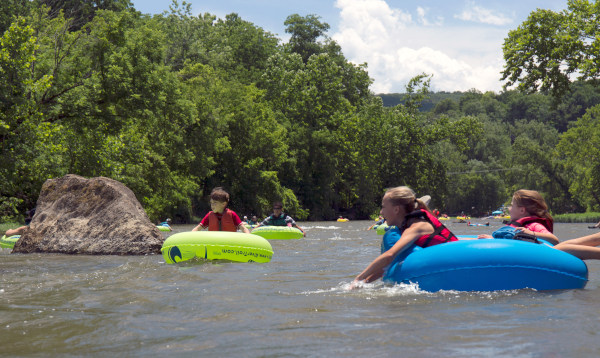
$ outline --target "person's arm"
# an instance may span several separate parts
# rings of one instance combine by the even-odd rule
[[[403,232],[399,240],[387,251],[378,256],[372,263],[368,265],[366,269],[357,276],[354,280],[355,284],[358,281],[363,281],[367,283],[374,281],[382,277],[386,268],[390,265],[396,256],[415,242],[420,237],[434,232],[433,227],[431,224],[424,222],[418,222],[413,224]]]
[[[306,236],[306,232],[294,222],[294,224],[292,224],[292,226],[297,228],[302,232],[304,237]]]
[[[230,210],[234,223],[235,224],[237,229],[245,233],[250,233],[245,225],[244,226],[245,222],[241,220],[237,214],[233,211],[229,209],[225,209],[228,210]]]
[[[267,216],[263,221],[257,224],[257,226],[253,229],[255,229],[261,226],[268,226],[270,223],[271,216]]]
[[[5,232],[5,236],[8,237],[16,235],[22,235],[22,234],[28,226],[22,226],[15,229],[9,229]]]
[[[297,228],[302,232],[304,237],[306,236],[306,234],[304,230],[296,224],[295,220],[288,215],[285,220],[287,225],[288,226]]]
[[[205,215],[205,216],[201,221],[192,231],[199,231],[208,227],[208,223],[210,212]]]
[[[238,226],[238,229],[243,232],[249,234],[250,232],[246,226],[242,223],[241,222]]]
[[[529,229],[525,227],[517,227],[516,230],[522,232],[526,234],[535,236],[535,237],[543,239],[556,246],[559,242],[559,239],[552,233],[546,229],[543,225],[538,223],[533,223],[536,225],[530,224]]]

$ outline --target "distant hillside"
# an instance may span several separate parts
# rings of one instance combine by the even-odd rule
[[[422,107],[419,109],[423,112],[427,112],[433,109],[437,103],[445,99],[450,99],[459,102],[461,97],[466,93],[457,91],[453,92],[448,92],[442,91],[440,92],[430,93],[430,98],[424,101]],[[404,93],[391,93],[389,94],[378,94],[377,96],[381,97],[383,101],[383,105],[386,107],[391,107],[396,106],[403,103]]]

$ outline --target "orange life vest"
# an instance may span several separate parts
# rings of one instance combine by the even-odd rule
[[[209,214],[209,228],[208,226],[209,231],[225,231],[236,232],[237,228],[234,223],[232,212],[227,208],[225,208],[224,213],[220,216],[215,213],[211,211]]]
[[[432,214],[428,211],[423,209],[418,209],[407,215],[406,214],[404,226],[408,220],[412,218],[418,218],[423,219],[430,223],[434,227],[434,231],[432,234],[424,235],[417,239],[418,240],[414,243],[418,246],[423,247],[428,247],[447,242],[458,241],[455,235],[448,229]]]

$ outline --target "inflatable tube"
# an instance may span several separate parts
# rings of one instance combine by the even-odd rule
[[[161,231],[171,231],[173,230],[169,227],[171,226],[157,225],[157,228]]]
[[[6,248],[13,249],[15,244],[21,236],[22,235],[15,235],[7,237],[4,234],[0,240],[0,248]]]
[[[185,232],[173,234],[165,240],[161,249],[162,254],[165,262],[170,264],[185,261],[197,257],[212,260],[220,259],[241,262],[268,262],[271,260],[273,253],[272,247],[268,241],[258,236],[244,233],[234,232],[212,231],[197,231],[193,232]]]
[[[374,228],[376,231],[378,235],[384,235],[387,231],[395,226],[390,227],[387,223],[382,223],[384,224],[379,225]]]
[[[455,235],[459,240],[464,239],[462,240],[467,239],[477,239],[478,237],[478,235]]]
[[[422,248],[415,246],[400,254],[388,268],[384,276],[384,282],[401,283],[417,283],[422,290],[433,292],[441,290],[476,291],[510,290],[528,288],[539,290],[568,289],[584,288],[588,280],[588,269],[583,261],[567,253],[553,248],[548,244],[506,239],[481,239],[477,240],[463,240]]]
[[[294,227],[284,226],[261,226],[252,230],[251,234],[257,235],[263,238],[268,239],[300,239],[304,236],[302,232],[298,229]]]
[[[347,222],[350,220],[346,218],[339,218],[338,217],[337,222]]]

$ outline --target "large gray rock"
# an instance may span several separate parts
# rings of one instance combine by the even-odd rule
[[[80,176],[70,174],[60,178],[47,180],[44,184],[37,202],[36,212],[28,228],[14,246],[13,253],[31,253],[36,252],[105,255],[135,255],[158,254],[164,240],[162,234],[148,218],[144,210],[131,190],[118,181],[103,177],[87,179]]]

